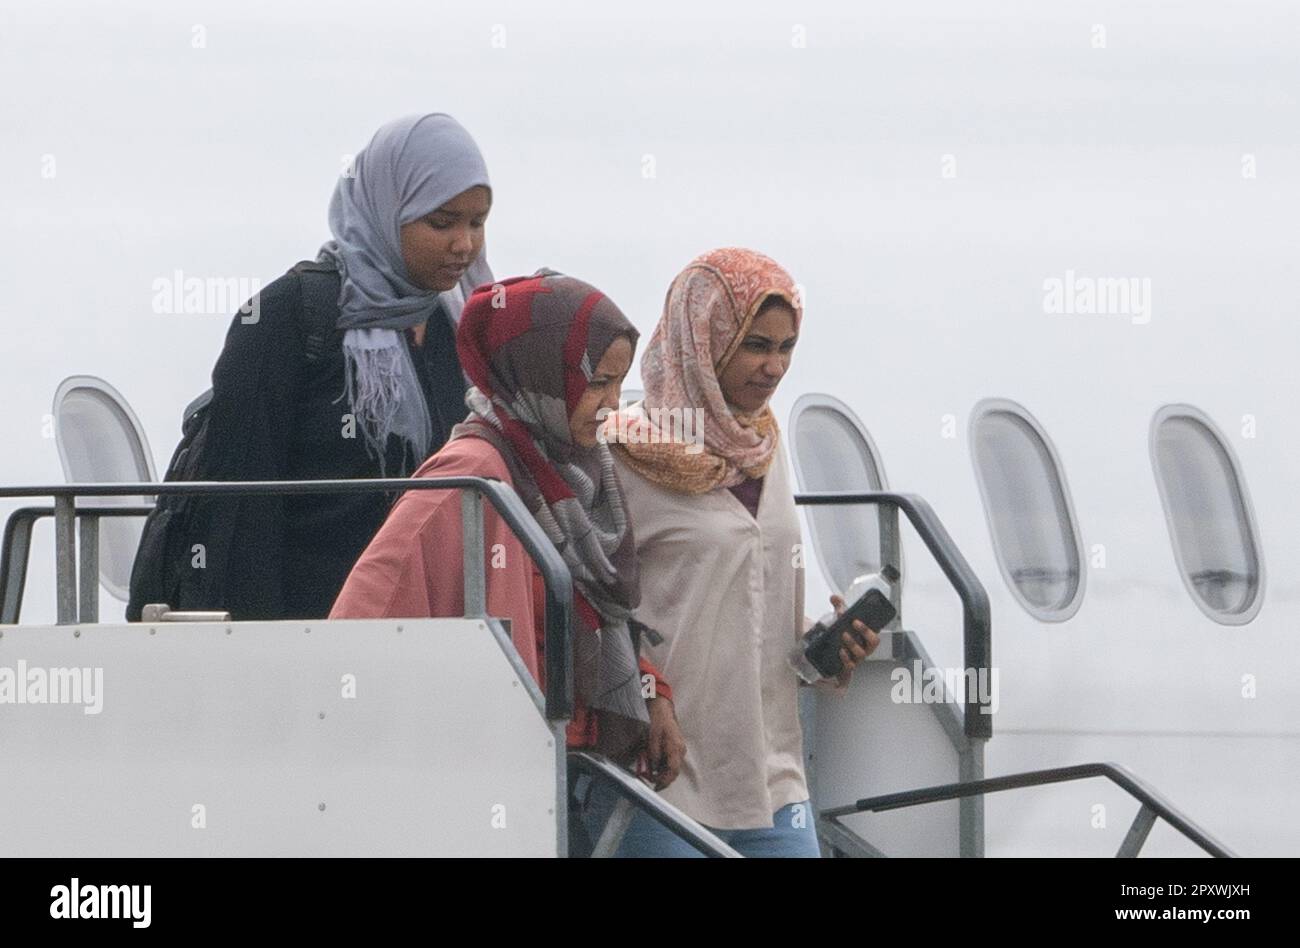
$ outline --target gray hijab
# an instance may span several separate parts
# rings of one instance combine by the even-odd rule
[[[382,126],[356,158],[350,174],[339,177],[329,208],[329,224],[333,239],[322,246],[317,260],[334,263],[341,275],[339,330],[344,330],[346,397],[371,454],[377,457],[383,475],[388,437],[394,433],[404,440],[416,466],[431,452],[432,428],[427,404],[401,331],[423,324],[440,309],[455,326],[463,304],[476,286],[493,281],[484,250],[469,266],[454,290],[441,293],[421,288],[410,280],[401,253],[400,226],[421,218],[473,186],[491,187],[483,159],[468,131],[443,112],[403,117]]]

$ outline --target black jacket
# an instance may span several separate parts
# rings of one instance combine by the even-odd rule
[[[261,290],[258,320],[248,323],[235,316],[214,370],[208,429],[197,476],[204,480],[250,480],[363,478],[380,476],[379,463],[368,454],[360,430],[346,421],[351,409],[345,397],[343,331],[335,330],[308,340],[303,330],[301,281],[296,270],[323,265],[307,263],[299,266]],[[205,498],[187,505],[185,554],[190,558],[174,609],[227,609],[236,620],[326,617],[353,564],[383,522],[393,496],[375,493]],[[421,380],[433,426],[432,454],[444,444],[452,426],[465,418],[465,380],[455,350],[454,331],[448,314],[440,306],[429,320],[423,345],[417,348],[402,334]],[[402,442],[392,437],[385,462],[387,477],[410,474],[423,459],[403,458]],[[337,321],[337,302],[327,324]],[[201,561],[194,545],[203,545]]]

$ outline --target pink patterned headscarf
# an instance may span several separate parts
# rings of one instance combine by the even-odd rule
[[[628,466],[652,481],[679,492],[694,494],[741,483],[745,478],[764,476],[775,455],[780,432],[770,405],[755,413],[736,412],[725,401],[718,379],[745,337],[767,297],[778,296],[794,310],[796,332],[803,316],[800,296],[789,273],[762,253],[741,248],[720,248],[696,257],[674,280],[667,293],[663,313],[642,357],[642,376],[646,394],[642,407],[607,420],[605,433]],[[703,432],[703,449],[654,426],[677,410],[695,413]],[[635,429],[633,437],[614,436]]]

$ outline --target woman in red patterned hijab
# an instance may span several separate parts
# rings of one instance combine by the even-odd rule
[[[593,388],[606,409],[617,408],[618,387],[594,372],[604,356],[622,341],[629,367],[638,332],[610,299],[587,283],[545,269],[531,277],[517,278],[477,290],[467,303],[457,333],[458,353],[471,385],[465,397],[471,416],[452,431],[451,439],[474,437],[493,443],[510,469],[514,488],[570,567],[577,592],[578,624],[575,634],[575,679],[578,697],[599,714],[603,748],[614,758],[626,757],[627,748],[644,743],[649,723],[637,662],[637,644],[628,626],[639,600],[635,545],[609,448],[596,438],[596,414],[583,410],[583,399]]]
[[[458,355],[472,385],[467,393],[468,419],[454,428],[449,443],[422,466],[416,477],[482,476],[512,485],[567,563],[574,578],[577,618],[574,643],[575,714],[569,729],[569,746],[593,747],[627,765],[644,752],[662,787],[675,777],[685,751],[671,706],[671,692],[651,664],[639,658],[633,630],[658,638],[633,618],[640,597],[633,536],[609,449],[597,436],[604,411],[617,407],[621,383],[632,361],[637,332],[615,304],[596,288],[572,277],[546,270],[477,288],[464,307],[457,334]],[[463,615],[458,491],[411,491],[403,496],[348,578],[330,618]],[[540,610],[534,597],[535,571],[519,543],[492,510],[484,510],[485,546],[504,548],[506,569],[487,569],[489,615],[511,619],[515,647],[538,681],[542,681]],[[652,700],[643,696],[643,676],[654,679]]]

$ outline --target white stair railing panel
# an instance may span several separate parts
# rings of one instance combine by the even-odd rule
[[[455,619],[4,627],[0,636],[0,850],[5,856],[84,857],[205,856],[555,856],[563,812],[555,732],[538,709],[536,689],[521,678],[487,621]]]

